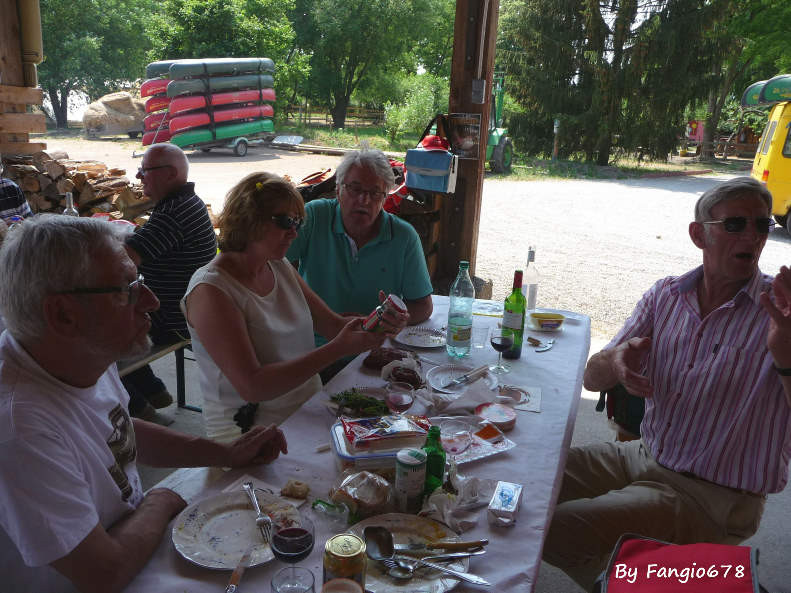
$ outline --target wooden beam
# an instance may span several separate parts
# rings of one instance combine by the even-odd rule
[[[455,194],[442,202],[441,211],[440,249],[434,286],[441,292],[447,291],[458,269],[458,261],[464,259],[469,261],[472,275],[475,271],[482,190],[484,162],[487,143],[494,55],[499,9],[499,0],[457,0],[454,33],[454,46],[451,71],[449,113],[480,114],[479,159],[459,159],[459,170]],[[476,78],[485,80],[484,104],[473,103],[473,82]]]
[[[24,113],[0,113],[0,133],[8,134],[19,133],[23,133],[46,132],[46,122],[44,114]]]
[[[0,102],[42,105],[43,101],[43,90],[40,88],[33,88],[29,87],[4,85],[0,84]]]
[[[19,154],[34,154],[43,150],[46,150],[48,144],[44,143],[14,142],[0,142],[0,154],[6,155]]]

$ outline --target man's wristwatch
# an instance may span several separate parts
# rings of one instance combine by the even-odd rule
[[[773,364],[773,366],[775,370],[779,375],[784,376],[791,376],[791,368],[781,368]]]

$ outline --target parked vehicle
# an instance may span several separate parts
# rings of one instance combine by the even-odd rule
[[[748,87],[742,98],[742,106],[772,105],[755,157],[751,173],[752,177],[766,184],[773,197],[772,213],[776,221],[791,232],[791,159],[791,75],[779,75],[767,81],[761,81]]]

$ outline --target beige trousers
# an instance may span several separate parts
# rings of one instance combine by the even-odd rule
[[[765,501],[763,496],[741,492],[693,477],[688,477],[659,465],[639,440],[623,443],[604,443],[570,450],[558,501],[544,546],[543,560],[563,570],[585,590],[590,591],[597,576],[602,572],[619,537],[624,533],[633,533],[679,544],[702,542],[735,544],[751,536],[758,528]]]

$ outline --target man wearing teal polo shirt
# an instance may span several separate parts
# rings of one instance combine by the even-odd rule
[[[389,161],[381,151],[364,148],[346,154],[336,171],[337,199],[317,199],[306,204],[306,218],[286,256],[291,261],[299,261],[299,272],[311,288],[336,312],[366,315],[379,304],[379,292],[398,295],[406,302],[410,316],[409,324],[421,323],[431,315],[433,308],[431,297],[432,287],[419,237],[411,224],[382,210],[386,194],[395,186],[393,173]]]

